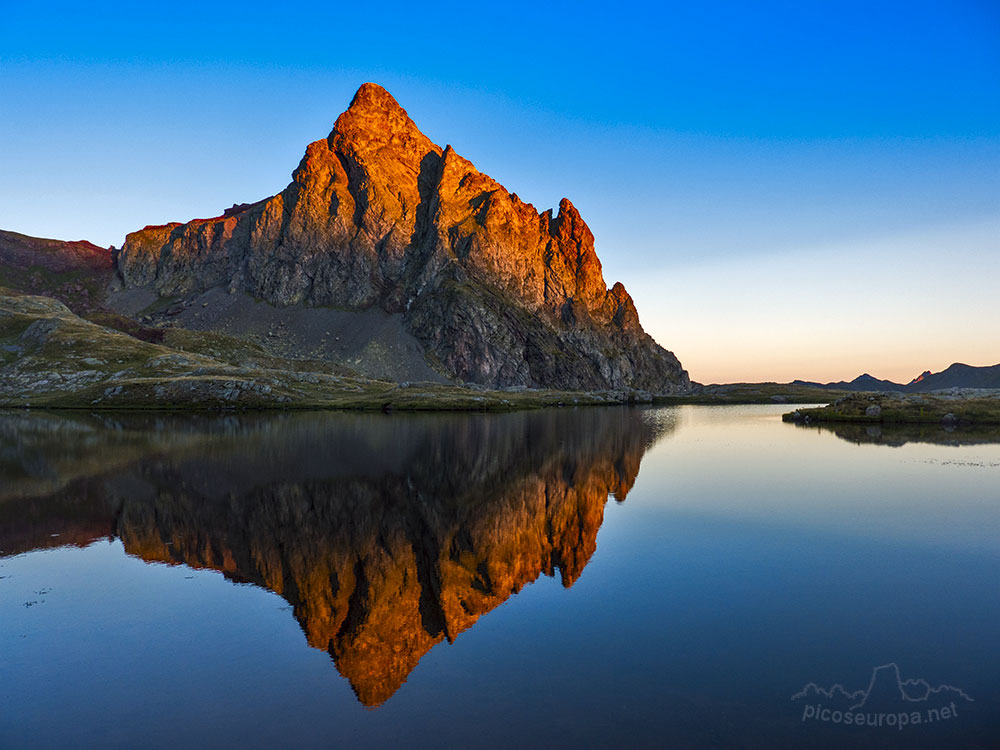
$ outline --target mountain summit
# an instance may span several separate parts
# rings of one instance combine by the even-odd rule
[[[633,301],[620,283],[607,288],[590,230],[568,198],[560,202],[558,213],[537,211],[448,147],[442,148],[429,141],[387,90],[368,82],[359,89],[327,138],[312,142],[283,192],[254,204],[235,206],[218,218],[147,227],[129,235],[115,260],[126,287],[148,287],[162,296],[194,295],[219,286],[282,307],[299,304],[360,312],[376,309],[399,318],[403,330],[418,342],[428,363],[446,377],[495,387],[522,386],[580,389],[627,388],[663,393],[688,389],[690,380],[677,359],[642,330]]]

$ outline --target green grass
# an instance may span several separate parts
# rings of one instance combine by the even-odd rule
[[[939,424],[950,414],[953,418],[946,419],[958,424],[979,425],[1000,425],[1000,396],[977,396],[958,398],[927,394],[913,394],[904,396],[876,393],[859,393],[850,395],[822,408],[805,409],[783,415],[785,421],[821,423],[825,422],[869,424]],[[878,414],[868,414],[869,407],[878,407]]]
[[[763,404],[786,403],[827,403],[847,395],[849,392],[794,385],[771,383],[739,383],[733,384],[704,386],[702,392],[688,395],[660,396],[654,398],[654,403],[666,405],[677,404]]]

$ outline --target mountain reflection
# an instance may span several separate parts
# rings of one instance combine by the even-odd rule
[[[566,588],[577,580],[592,555],[608,495],[622,502],[633,485],[645,450],[671,425],[651,413],[622,407],[493,415],[411,415],[315,414],[262,416],[68,416],[18,413],[0,415],[0,471],[6,479],[0,491],[0,549],[4,555],[65,544],[83,545],[101,537],[120,537],[127,553],[147,561],[221,570],[229,579],[263,586],[287,599],[311,646],[328,651],[365,706],[378,706],[394,694],[429,648],[453,638],[540,575],[558,575]]]

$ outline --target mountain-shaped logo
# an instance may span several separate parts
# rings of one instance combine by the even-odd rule
[[[958,707],[975,701],[963,689],[949,684],[934,685],[922,678],[903,679],[897,664],[893,662],[874,667],[867,688],[850,690],[837,682],[827,689],[814,682],[807,683],[800,691],[791,696],[791,701],[804,704],[803,721],[810,719],[859,726],[895,726],[899,728],[953,718],[958,715]]]

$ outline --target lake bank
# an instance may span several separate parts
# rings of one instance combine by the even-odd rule
[[[785,422],[817,423],[914,424],[926,424],[952,426],[1000,425],[1000,392],[994,390],[955,389],[931,394],[859,393],[839,398],[826,406],[808,409],[801,409],[782,415]]]

